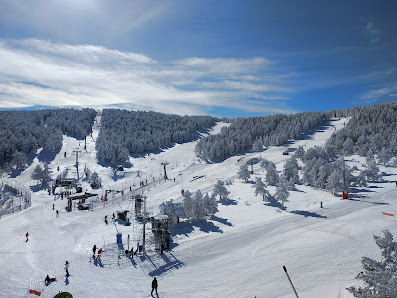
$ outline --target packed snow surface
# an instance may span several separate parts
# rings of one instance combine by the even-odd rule
[[[288,149],[291,153],[299,146],[307,148],[323,145],[335,130],[341,129],[348,119],[333,120],[285,146],[271,147],[262,152],[244,154],[232,157],[220,163],[208,164],[194,156],[195,142],[178,144],[157,154],[131,157],[130,161],[133,166],[117,172],[95,162],[95,143],[100,123],[99,118],[92,137],[88,138],[86,151],[83,142],[69,137],[64,137],[63,148],[50,164],[53,179],[58,175],[57,166],[62,171],[68,168],[68,177],[77,177],[76,152],[78,148],[79,178],[84,177],[85,171],[98,172],[102,180],[102,188],[92,190],[87,182],[81,182],[84,191],[98,193],[93,210],[66,212],[67,200],[49,194],[45,189],[32,193],[32,207],[17,213],[1,216],[0,224],[0,297],[36,297],[29,290],[40,291],[42,297],[52,297],[60,291],[70,292],[75,297],[149,297],[153,277],[158,277],[158,297],[296,297],[283,269],[284,265],[300,297],[352,297],[344,288],[359,283],[353,278],[362,270],[360,261],[362,256],[380,259],[380,252],[373,239],[373,234],[380,235],[382,230],[387,229],[397,236],[394,218],[381,213],[396,213],[396,168],[382,168],[385,182],[370,184],[367,189],[358,189],[348,200],[306,186],[297,186],[297,191],[291,192],[285,211],[266,205],[260,196],[255,196],[252,183],[245,183],[236,177],[239,167],[253,157],[265,158],[274,162],[280,171],[289,156],[281,154]],[[123,210],[133,211],[132,194],[144,194],[147,198],[147,211],[154,215],[158,214],[160,204],[167,200],[182,201],[181,190],[210,192],[218,179],[234,181],[227,187],[231,194],[228,201],[218,205],[219,212],[211,219],[181,223],[171,227],[173,238],[171,248],[162,255],[154,249],[149,223],[147,227],[146,255],[138,253],[131,261],[121,253],[116,244],[116,234],[121,232],[124,249],[142,244],[142,225],[133,221],[129,227],[112,222],[112,213]],[[40,161],[36,159],[14,182],[27,186],[37,185],[29,176]],[[100,263],[92,259],[92,246],[105,249]],[[345,158],[350,165],[362,166],[363,159],[357,156]],[[264,170],[255,164],[253,179],[264,176]],[[43,279],[48,274],[58,280],[46,286]],[[162,179],[164,161],[168,163],[166,167],[169,180]],[[210,133],[218,133],[225,123],[218,123]],[[105,204],[99,198],[105,194],[105,190],[113,190],[107,194],[109,199]],[[69,262],[70,277],[65,277],[65,261]],[[148,186],[140,188],[140,183],[147,180]],[[109,222],[107,226],[103,220],[107,214]],[[61,211],[58,218],[55,209]],[[276,190],[269,186],[270,193]],[[29,232],[29,241],[24,237]],[[324,208],[319,208],[322,200]]]

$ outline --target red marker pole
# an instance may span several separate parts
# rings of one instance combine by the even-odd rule
[[[290,278],[287,272],[287,270],[285,266],[283,266],[283,268],[291,285],[292,288],[297,298],[299,298],[299,297]]]

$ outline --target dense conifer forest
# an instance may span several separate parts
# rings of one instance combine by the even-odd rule
[[[82,139],[91,132],[96,113],[94,109],[84,109],[80,110],[72,109],[44,109],[46,110],[28,111],[20,111],[16,110],[4,111],[0,111],[0,167],[4,170],[8,170],[14,167],[23,168],[27,161],[27,155],[36,153],[37,149],[42,148],[44,152],[57,152],[61,149],[63,135],[67,135],[75,138]]]
[[[223,128],[220,134],[209,136],[200,140],[196,147],[196,154],[203,159],[211,161],[216,161],[223,160],[229,157],[249,150],[260,151],[269,146],[285,144],[288,140],[298,138],[303,133],[329,119],[329,115],[322,112],[305,112],[289,115],[278,114],[264,117],[239,118],[233,121],[228,128]]]
[[[96,143],[97,155],[98,162],[106,162],[114,165],[125,162],[131,154],[152,152],[172,145],[175,143],[182,143],[198,136],[198,131],[204,130],[214,125],[217,119],[210,116],[185,116],[171,115],[153,112],[135,111],[131,111],[115,109],[106,109],[102,110],[101,129]]]

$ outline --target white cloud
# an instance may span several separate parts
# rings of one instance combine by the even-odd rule
[[[375,101],[380,98],[386,96],[392,97],[396,95],[392,93],[395,91],[397,91],[397,86],[389,86],[391,87],[387,87],[376,89],[370,90],[364,93],[359,97],[364,100]]]
[[[218,58],[214,59],[192,58],[174,61],[157,61],[143,54],[117,51],[98,46],[86,45],[71,45],[31,39],[23,40],[0,40],[0,107],[8,107],[19,108],[25,106],[43,105],[50,106],[79,106],[104,107],[114,105],[132,109],[149,110],[180,114],[206,114],[214,107],[238,108],[245,111],[265,112],[274,112],[275,108],[269,108],[269,101],[278,100],[285,100],[287,93],[292,91],[285,86],[290,74],[276,72],[273,63],[262,57],[246,58]],[[278,112],[287,111],[280,108]]]
[[[376,26],[374,22],[369,21],[365,26],[365,30],[369,39],[371,43],[376,43],[381,40],[382,31]]]

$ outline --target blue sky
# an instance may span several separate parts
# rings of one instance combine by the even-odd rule
[[[388,101],[397,100],[397,4],[394,0],[374,1],[204,1],[132,1],[76,0],[60,1],[38,0],[26,1],[0,0],[0,108],[25,108],[33,106],[74,107],[114,107],[182,114],[207,114],[230,117],[241,117],[304,111],[340,109]]]

